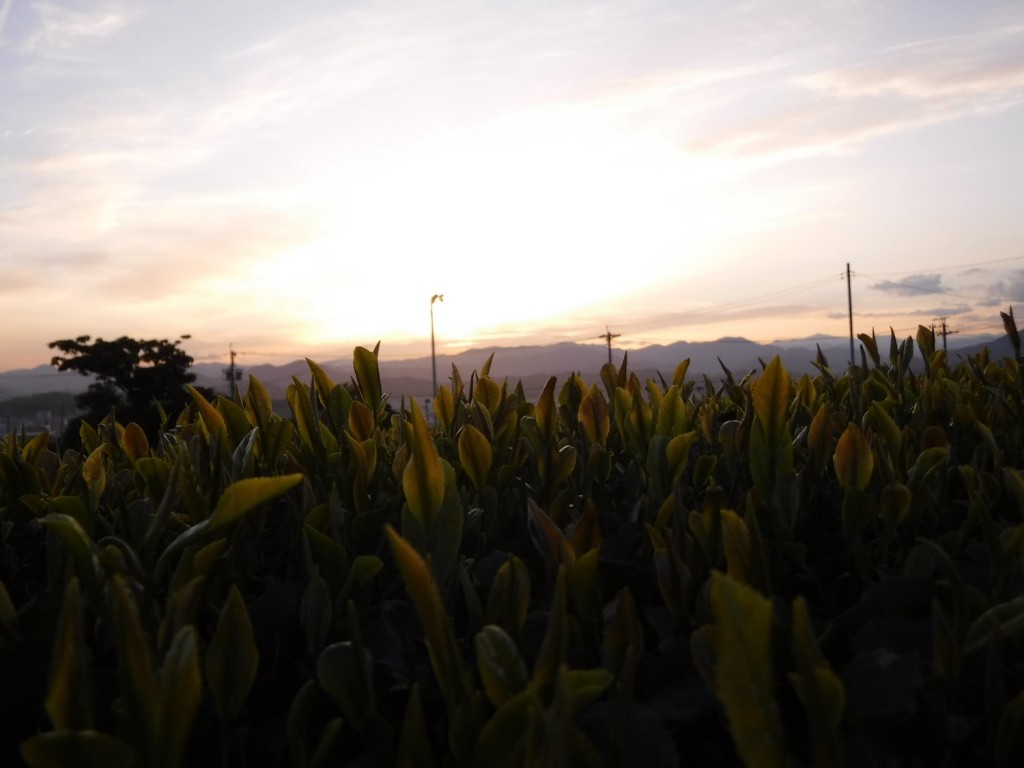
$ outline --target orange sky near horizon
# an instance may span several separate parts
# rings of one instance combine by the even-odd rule
[[[760,341],[848,333],[846,263],[851,263],[855,332],[907,333],[942,316],[961,333],[1000,333],[999,311],[1024,299],[1024,240],[1019,223],[1019,179],[1024,177],[1024,7],[1010,2],[736,2],[533,2],[489,8],[470,3],[244,3],[0,0],[0,296],[6,311],[0,330],[0,371],[47,363],[50,341],[74,336],[168,338],[191,334],[186,349],[199,361],[226,361],[230,344],[253,363],[349,357],[353,346],[380,343],[383,358],[429,355],[432,294],[439,352],[482,346],[597,340],[608,327],[621,348],[737,335]]]

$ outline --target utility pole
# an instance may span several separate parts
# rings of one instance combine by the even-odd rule
[[[598,338],[606,340],[608,351],[608,364],[612,363],[612,351],[611,343],[612,339],[620,336],[621,334],[617,333],[613,334],[609,331],[608,326],[606,326],[606,333],[597,337]]]
[[[852,368],[854,364],[854,331],[853,326],[852,295],[851,272],[849,261],[846,264],[846,280],[848,288],[848,305],[849,327],[849,333],[850,351],[849,364]]]
[[[235,361],[237,353],[233,350],[232,344],[229,344],[229,354],[230,358],[229,367],[223,371],[226,379],[229,383],[229,394],[232,399],[235,399],[237,395],[237,382],[241,377],[243,372],[241,368],[236,368]]]
[[[947,352],[947,335],[959,333],[959,331],[949,329],[946,322],[948,318],[946,315],[941,317],[937,318],[941,323],[940,330],[943,342],[943,350]],[[934,323],[932,327],[934,332]]]
[[[431,297],[430,308],[431,340],[432,376],[432,385],[433,383],[432,397],[437,395],[437,381],[436,362],[435,341],[433,307],[435,301],[439,300],[443,302],[444,298],[443,294],[436,294]]]

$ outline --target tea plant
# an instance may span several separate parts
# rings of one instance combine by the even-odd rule
[[[287,389],[288,417],[277,414],[265,388],[251,377],[243,397],[206,399],[197,389],[170,429],[152,441],[138,425],[108,419],[81,427],[82,449],[56,454],[49,437],[7,437],[0,452],[0,759],[32,765],[667,765],[1018,764],[1024,752],[1024,490],[1019,340],[1012,312],[1003,316],[1017,359],[990,360],[987,352],[953,364],[924,327],[913,340],[890,337],[887,358],[874,335],[861,335],[862,363],[839,373],[819,354],[816,375],[792,379],[777,358],[741,378],[689,381],[686,361],[664,379],[641,381],[627,366],[604,366],[598,381],[550,379],[536,400],[491,375],[491,358],[466,380],[456,368],[433,399],[434,425],[414,402],[391,404],[378,375],[377,350],[355,349],[353,383],[336,383],[315,363]]]

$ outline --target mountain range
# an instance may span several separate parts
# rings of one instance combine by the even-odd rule
[[[668,380],[679,363],[689,358],[688,378],[699,378],[703,373],[715,382],[724,377],[723,365],[739,379],[777,355],[791,374],[813,373],[819,348],[833,371],[840,372],[848,365],[850,350],[849,339],[821,335],[762,344],[742,338],[728,337],[709,342],[678,342],[667,345],[653,345],[626,351],[612,348],[612,363],[620,366],[624,354],[628,354],[628,367],[643,379],[661,374]],[[438,383],[447,382],[454,364],[466,382],[492,355],[491,376],[499,380],[508,379],[511,384],[521,381],[528,395],[537,394],[551,374],[562,380],[571,372],[579,372],[587,382],[595,381],[603,364],[608,362],[609,349],[603,345],[566,342],[547,345],[477,348],[453,354],[439,354],[436,358]],[[93,378],[73,373],[62,373],[46,364],[35,368],[0,372],[0,400],[56,392],[76,394],[85,390]],[[379,368],[384,388],[396,402],[401,397],[427,397],[432,391],[431,357],[390,361],[383,350]],[[300,359],[281,365],[262,364],[242,367],[241,390],[245,390],[249,374],[258,378],[275,399],[281,399],[294,376],[307,383],[311,374],[305,361]],[[995,359],[1012,354],[1008,340],[1003,336],[988,335],[947,339],[951,361],[974,354],[987,346]],[[224,364],[201,363],[194,366],[198,384],[222,392],[228,391]],[[348,381],[353,375],[351,358],[317,362],[338,382]],[[883,358],[888,356],[889,338],[882,336],[877,339]],[[860,360],[859,340],[856,355]]]

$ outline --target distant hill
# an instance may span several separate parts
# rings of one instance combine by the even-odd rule
[[[681,360],[690,359],[689,376],[698,378],[705,374],[715,382],[723,377],[723,364],[739,379],[778,355],[792,374],[812,373],[819,348],[834,372],[844,371],[849,359],[849,339],[818,335],[801,339],[779,340],[766,345],[738,337],[728,337],[708,342],[678,342],[667,345],[653,345],[633,350],[612,349],[612,361],[617,367],[628,353],[630,368],[644,378],[661,373],[667,380]],[[487,347],[436,356],[438,383],[447,382],[454,364],[467,382],[492,354],[491,375],[499,380],[507,378],[512,385],[521,379],[529,395],[538,393],[549,375],[562,379],[576,371],[588,381],[595,381],[603,364],[609,360],[606,345],[564,342],[550,345],[528,345],[512,347]],[[85,390],[93,379],[73,373],[62,373],[47,365],[30,369],[0,373],[0,400],[43,392],[60,392],[76,394]],[[387,360],[386,345],[382,350],[380,368],[383,385],[395,401],[402,397],[429,397],[431,393],[431,357],[402,360]],[[281,365],[243,365],[239,388],[244,391],[250,375],[257,377],[277,400],[283,399],[287,386],[296,378],[308,384],[311,374],[305,361],[300,359]],[[987,345],[994,359],[1012,354],[1005,336],[966,337],[948,337],[950,359],[954,361],[975,354]],[[220,392],[227,392],[223,363],[194,365],[198,385]],[[317,360],[335,381],[344,382],[354,377],[351,360]],[[887,353],[889,347],[888,334],[878,333],[879,348]]]

